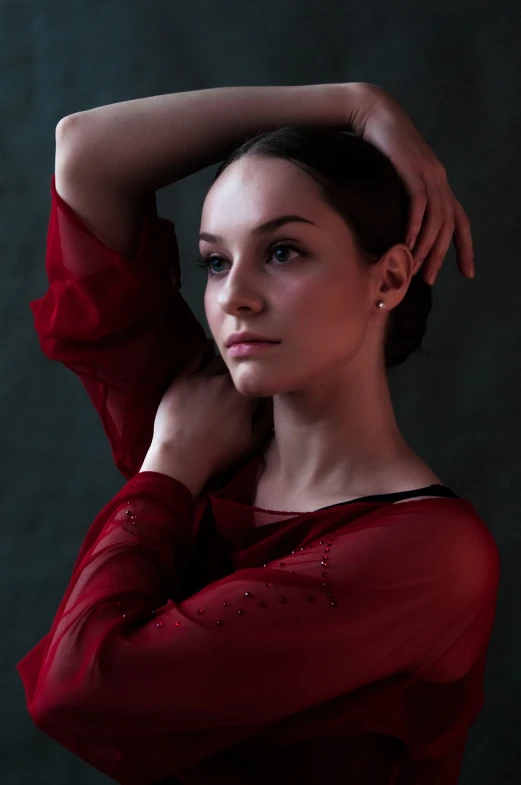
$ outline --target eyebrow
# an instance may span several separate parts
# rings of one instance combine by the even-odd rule
[[[314,222],[297,215],[283,215],[259,225],[252,230],[252,234],[256,236],[267,233],[278,228],[283,225],[290,222],[300,222],[309,224],[316,226]],[[204,240],[210,242],[222,242],[223,238],[219,235],[215,235],[203,232],[199,234],[199,241]]]

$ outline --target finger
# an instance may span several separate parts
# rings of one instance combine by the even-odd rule
[[[426,275],[431,286],[434,285],[438,273],[442,266],[451,242],[454,233],[455,223],[451,207],[445,214],[446,216],[437,238],[430,251],[425,264],[426,268]],[[449,190],[447,187],[447,192],[445,205],[452,205]]]
[[[413,252],[415,264],[415,270],[424,261],[431,249],[440,231],[445,219],[445,208],[443,198],[437,182],[433,179],[429,179],[425,184],[427,195],[427,208],[425,218],[418,240]],[[425,272],[425,277],[427,277],[429,271],[426,267]]]
[[[455,223],[454,240],[457,256],[457,263],[461,273],[468,277],[475,277],[475,264],[470,222],[462,206],[452,193]]]
[[[406,238],[406,243],[412,252],[418,235],[421,229],[427,204],[427,196],[424,182],[421,177],[414,175],[404,176],[403,180],[411,198],[410,205],[410,210]]]

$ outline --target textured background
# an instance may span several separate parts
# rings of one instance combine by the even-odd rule
[[[367,81],[380,85],[400,101],[446,167],[450,184],[472,221],[477,278],[468,282],[458,272],[452,247],[434,287],[434,302],[424,347],[430,354],[413,356],[390,376],[395,409],[404,437],[453,491],[470,499],[495,536],[502,558],[502,575],[496,624],[489,650],[485,710],[471,732],[463,764],[461,785],[515,784],[521,781],[519,746],[521,723],[519,572],[521,549],[520,518],[516,504],[520,488],[520,297],[519,233],[521,31],[519,1],[377,0],[367,2],[300,0],[250,2],[99,0],[0,0],[0,89],[2,112],[0,127],[0,228],[3,252],[0,287],[2,542],[0,554],[2,645],[0,649],[0,781],[8,785],[86,785],[110,781],[39,732],[29,718],[15,664],[49,630],[82,540],[92,520],[125,482],[115,467],[100,423],[78,379],[60,364],[53,364],[40,353],[28,302],[46,293],[44,260],[57,122],[66,115],[97,106],[152,95],[223,86]],[[203,305],[205,272],[195,267],[200,211],[214,166],[158,191],[158,212],[176,223],[182,263],[183,295],[210,336]]]

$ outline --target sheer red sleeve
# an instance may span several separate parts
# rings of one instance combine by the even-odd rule
[[[47,235],[46,266],[49,288],[44,296],[30,303],[42,351],[48,358],[60,361],[80,378],[100,417],[111,446],[115,464],[127,480],[140,469],[152,438],[154,418],[162,396],[180,368],[199,350],[206,340],[205,332],[180,293],[181,277],[177,240],[173,222],[157,216],[154,193],[149,199],[143,221],[138,249],[133,259],[126,259],[103,244],[84,224],[57,192],[54,173],[51,182],[51,211]]]
[[[30,715],[40,729],[95,767],[126,785],[145,785],[169,774],[175,774],[275,722],[392,675],[412,673],[430,682],[445,683],[463,678],[488,643],[494,616],[498,576],[498,554],[491,535],[463,512],[450,518],[443,501],[436,500],[423,515],[407,503],[345,527],[328,538],[315,541],[268,565],[238,570],[179,602],[174,602],[179,561],[185,557],[192,525],[193,497],[182,484],[162,474],[144,472],[133,478],[97,516],[88,534],[50,632],[17,666],[24,682]]]

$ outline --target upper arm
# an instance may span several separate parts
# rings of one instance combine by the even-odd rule
[[[115,187],[88,173],[85,154],[80,154],[76,135],[68,133],[66,125],[56,131],[56,166],[51,181],[51,204],[45,255],[48,289],[43,296],[30,302],[41,349],[48,358],[62,363],[80,378],[101,419],[111,446],[116,465],[127,479],[138,471],[150,446],[155,415],[165,389],[190,356],[198,351],[205,342],[205,332],[181,294],[181,270],[174,222],[157,215],[154,192],[139,197],[131,193],[123,194]]]
[[[59,195],[75,212],[90,231],[109,248],[127,258],[132,258],[137,249],[146,201],[151,195],[136,194],[127,184],[124,188],[112,182],[92,166],[93,162],[79,153],[79,144],[73,137],[70,126],[75,122],[73,116],[62,119],[56,129],[55,186]]]

